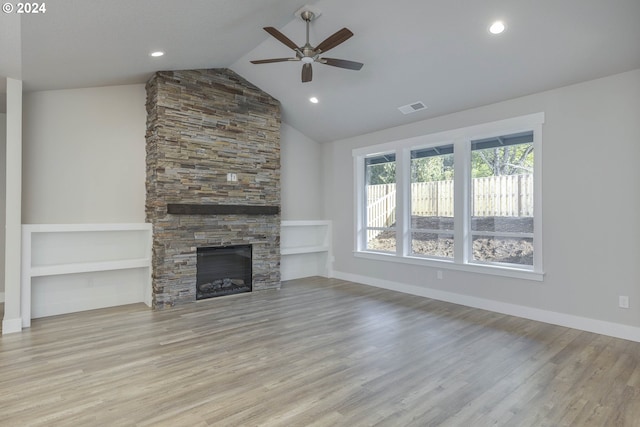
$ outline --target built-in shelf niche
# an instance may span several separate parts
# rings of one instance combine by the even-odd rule
[[[331,232],[331,221],[319,220],[289,220],[281,222],[281,272],[282,280],[290,280],[303,277],[317,276],[332,277]]]
[[[31,317],[40,317],[139,302],[151,305],[151,224],[138,223],[134,224],[44,224],[22,225],[22,269],[21,290],[23,327],[30,327]]]

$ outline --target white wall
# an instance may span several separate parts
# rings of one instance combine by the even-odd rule
[[[6,114],[0,114],[0,302],[4,302],[4,286],[5,264],[5,244],[6,192]]]
[[[144,84],[110,87],[34,92],[25,95],[23,106],[23,159],[22,224],[140,223],[145,221],[145,168],[146,96]],[[142,294],[148,283],[148,269],[128,269],[115,272],[82,273],[69,276],[52,276],[40,277],[31,281],[31,312],[33,317],[107,306],[114,302],[129,303],[145,300],[148,296]]]
[[[321,145],[307,137],[289,125],[282,123],[281,128],[281,186],[282,220],[291,220],[324,219],[322,191],[322,166]]]
[[[6,139],[6,153],[5,172],[6,176],[5,209],[5,242],[4,287],[5,298],[2,334],[12,333],[20,331],[22,326],[20,285],[21,271],[21,204],[22,184],[21,180],[22,166],[22,128],[23,122],[22,81],[11,78],[6,78],[7,90]]]
[[[21,31],[21,14],[14,13],[10,14],[2,13],[0,16],[0,76],[7,77],[20,80],[22,76],[22,54]]]
[[[640,224],[637,217],[640,210],[640,166],[640,69],[630,72],[386,130],[323,145],[325,202],[329,219],[334,221],[335,276],[405,291],[493,309],[562,324],[573,325],[616,335],[615,329],[629,331],[640,340]],[[354,257],[354,194],[352,149],[400,139],[479,124],[544,111],[543,142],[543,233],[545,278],[543,283],[444,269],[444,278],[437,281],[435,268],[369,260]],[[631,309],[618,309],[618,295],[630,296]]]
[[[145,181],[146,177],[145,164],[146,96],[143,84],[122,86],[37,92],[26,94],[24,101],[24,120],[23,223],[79,223],[144,222]],[[322,169],[320,145],[285,123],[281,125],[282,219],[323,219],[321,184]]]
[[[144,84],[108,87],[27,93],[24,98],[23,173],[23,223],[88,223],[145,222],[145,165],[146,97]]]
[[[6,77],[21,80],[22,70],[21,19],[21,15],[1,13],[0,18],[0,113],[7,113],[7,90]],[[2,153],[0,157],[0,201],[0,269],[0,303],[5,300],[5,258],[6,196],[6,114],[2,114],[0,118],[0,149]]]
[[[27,224],[106,223],[129,222],[144,222],[146,166],[145,162],[146,96],[144,84],[108,87],[34,92],[24,95],[23,182],[22,223]],[[319,145],[283,122],[281,135],[282,201],[282,219],[323,219],[321,172],[321,150]],[[119,287],[123,282],[121,275],[106,273],[75,274],[72,281],[68,276],[39,278],[34,281],[32,310],[34,317],[49,315],[56,304],[66,309],[71,295],[96,295],[106,292],[113,297],[124,293]],[[132,270],[129,283],[141,282],[138,271]]]

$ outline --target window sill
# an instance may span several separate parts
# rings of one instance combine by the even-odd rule
[[[396,263],[418,265],[428,267],[452,270],[506,277],[536,281],[544,281],[544,273],[521,269],[490,265],[470,264],[458,264],[448,260],[427,259],[418,257],[413,257],[407,256],[403,257],[392,254],[377,252],[362,251],[358,252],[354,252],[354,257],[381,261],[394,262]]]

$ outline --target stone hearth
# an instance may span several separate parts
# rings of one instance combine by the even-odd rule
[[[147,194],[146,207],[147,221],[153,224],[153,308],[163,308],[196,301],[196,253],[198,247],[252,244],[252,286],[254,290],[280,288],[280,103],[232,71],[225,69],[162,72],[157,72],[147,84]],[[237,175],[237,182],[226,181],[229,173]],[[218,209],[206,208],[212,206],[223,206]],[[187,211],[179,206],[191,206]]]

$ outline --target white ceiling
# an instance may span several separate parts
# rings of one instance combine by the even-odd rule
[[[633,69],[640,68],[640,0],[254,0],[61,0],[47,3],[46,14],[21,16],[22,76],[26,91],[86,87],[145,82],[155,70],[229,67],[282,102],[283,120],[318,142],[340,139]],[[365,63],[361,72],[314,64],[314,82],[300,83],[301,62],[252,65],[248,60],[292,56],[292,52],[260,28],[273,25],[298,44],[304,44],[305,26],[293,13],[307,3],[323,13],[311,26],[311,43],[315,45],[344,26],[352,30],[356,35],[326,55]],[[430,108],[405,116],[396,107],[420,100]],[[488,25],[497,18],[507,22],[507,31],[498,37],[487,32]],[[156,59],[147,56],[152,50],[166,50],[166,56]],[[310,95],[319,97],[319,105],[307,102]]]

